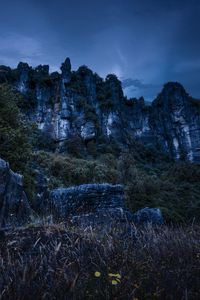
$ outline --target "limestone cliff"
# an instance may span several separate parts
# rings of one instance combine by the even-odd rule
[[[178,159],[182,158],[197,162],[200,162],[200,101],[192,98],[188,95],[180,84],[176,83],[170,83],[166,84],[161,92],[151,105],[147,105],[143,98],[137,99],[127,99],[123,94],[121,83],[115,75],[108,75],[104,80],[84,66],[80,67],[77,71],[72,71],[70,60],[68,57],[61,67],[61,73],[56,72],[49,74],[49,66],[39,66],[34,69],[25,63],[19,63],[17,69],[13,70],[4,66],[0,66],[0,83],[6,82],[11,84],[26,97],[21,108],[28,116],[32,120],[36,122],[39,128],[57,142],[59,146],[75,137],[81,138],[87,144],[90,140],[97,141],[103,137],[107,142],[113,141],[119,145],[124,146],[128,145],[132,139],[138,139],[146,143],[162,149],[174,159]]]

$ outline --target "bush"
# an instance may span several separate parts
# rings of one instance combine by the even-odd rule
[[[32,126],[32,130],[30,138],[31,140],[30,142],[34,149],[39,150],[50,151],[54,152],[56,149],[56,144],[55,142],[47,133],[43,132],[37,128],[37,124],[35,124]]]
[[[31,152],[31,148],[29,144],[29,128],[26,123],[23,119],[17,106],[18,101],[19,99],[17,94],[13,93],[11,89],[6,85],[1,85],[0,88],[0,141],[0,156],[9,162],[12,168],[16,171],[25,171],[26,165],[30,158]]]
[[[185,164],[182,172],[179,163],[167,164],[164,169],[161,169],[153,167],[146,169],[137,166],[137,162],[134,166],[130,158],[121,161],[121,168],[122,180],[124,177],[124,181],[126,192],[127,206],[133,211],[135,211],[146,206],[153,207],[158,207],[162,210],[167,221],[180,222],[184,221],[188,222],[194,219],[200,222],[200,198],[198,195],[200,194],[199,175],[198,166],[195,173],[195,167],[189,163]],[[186,167],[187,172],[183,172]],[[177,173],[173,171],[175,169]]]
[[[0,146],[0,157],[9,162],[10,166],[13,171],[21,173],[24,176],[25,188],[30,200],[33,200],[34,194],[34,181],[31,175],[31,164],[32,152],[33,150],[31,144],[30,139],[32,135],[32,127],[22,116],[17,105],[19,101],[20,96],[16,93],[14,93],[10,87],[6,85],[0,85]]]
[[[106,183],[104,182],[113,183],[118,183],[118,175],[116,170],[112,169],[107,165],[98,161],[94,160],[76,159],[68,156],[56,154],[49,154],[42,152],[36,157],[38,162],[46,171],[49,177],[50,181],[50,187],[55,187],[52,182],[55,182],[55,178],[62,182],[62,186],[68,186],[84,184],[91,183]]]
[[[74,136],[69,139],[65,141],[64,148],[66,149],[67,153],[71,155],[76,158],[83,158],[85,155],[85,146],[83,140],[78,136]]]

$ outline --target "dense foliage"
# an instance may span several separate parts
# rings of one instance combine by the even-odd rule
[[[19,171],[25,171],[26,165],[30,158],[31,150],[30,145],[28,141],[28,128],[26,125],[26,121],[23,119],[18,107],[17,104],[20,100],[20,96],[12,91],[8,86],[4,85],[0,85],[0,147],[0,156],[10,162],[14,170]]]
[[[25,183],[25,187],[28,194],[31,199],[34,197],[34,182],[31,173],[32,173],[31,166],[32,152],[33,150],[31,141],[31,137],[33,134],[33,127],[27,121],[21,113],[18,107],[19,104],[22,103],[23,99],[19,94],[14,92],[9,86],[2,84],[4,85],[0,85],[0,157],[5,160],[8,161],[12,169],[16,172],[23,174]]]

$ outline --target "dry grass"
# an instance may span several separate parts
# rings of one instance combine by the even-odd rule
[[[63,224],[24,228],[5,233],[7,236],[1,238],[0,263],[0,299],[86,299],[132,299],[199,299],[200,273],[200,234],[199,227],[192,226],[185,228],[169,228],[169,227],[138,229],[126,225],[118,231],[114,225],[106,232],[89,228],[84,229],[68,227]]]

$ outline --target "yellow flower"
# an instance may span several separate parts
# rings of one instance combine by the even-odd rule
[[[121,279],[121,275],[120,274],[116,274],[111,273],[107,274],[111,277],[115,277],[116,278]]]
[[[118,281],[117,280],[113,280],[111,281],[112,285],[117,285],[118,283]]]
[[[94,276],[98,278],[99,277],[101,276],[101,273],[97,271],[94,273]]]

